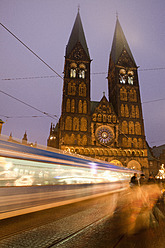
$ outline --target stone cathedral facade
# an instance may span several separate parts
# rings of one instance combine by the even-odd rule
[[[143,119],[140,95],[138,75],[138,69],[118,19],[116,21],[116,25],[109,59],[108,76],[107,74],[109,99],[107,99],[104,94],[100,101],[91,101],[90,96],[90,72],[91,60],[79,12],[78,11],[66,49],[64,69],[63,95],[62,100],[62,111],[61,116],[56,126],[51,123],[50,134],[47,141],[47,146],[58,148],[70,152],[95,158],[114,163],[113,164],[141,170],[148,175],[148,161]]]

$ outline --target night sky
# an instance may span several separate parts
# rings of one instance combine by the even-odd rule
[[[151,147],[165,144],[165,42],[165,0],[159,0],[78,0],[0,0],[0,22],[24,43],[62,77],[63,76],[65,49],[78,11],[78,6],[80,6],[80,14],[91,59],[91,100],[96,101],[100,101],[104,92],[108,99],[108,83],[106,78],[108,69],[109,57],[111,47],[115,28],[117,14],[121,25],[133,55],[136,63],[139,67],[139,80],[143,113],[145,128],[146,139]],[[61,114],[62,92],[63,80],[59,77],[16,39],[0,24],[0,118],[5,122],[2,129],[2,134],[9,136],[12,131],[12,136],[21,140],[26,130],[29,142],[33,142],[37,141],[38,144],[46,145],[49,134],[51,122],[56,124]],[[16,98],[30,106],[25,105],[13,98]],[[45,111],[49,115],[44,115]]]

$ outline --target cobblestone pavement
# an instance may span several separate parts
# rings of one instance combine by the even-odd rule
[[[81,211],[76,212],[76,208],[74,214],[72,210],[72,214],[48,224],[43,225],[39,227],[26,231],[24,231],[7,238],[0,241],[0,248],[40,248],[38,247],[46,248],[70,235],[80,229],[88,225],[92,222],[96,221],[98,218],[102,218],[104,215],[109,213],[109,208],[110,202],[110,198],[105,197],[100,201],[96,201],[87,209],[80,207]],[[68,210],[69,212],[69,205]],[[14,224],[17,225],[17,223]]]
[[[165,222],[163,221],[153,228],[142,230],[138,233],[131,235],[124,235],[119,227],[119,221],[117,213],[112,218],[106,217],[101,221],[92,224],[85,229],[81,231],[73,236],[68,238],[67,240],[61,241],[63,239],[70,234],[74,233],[82,227],[88,225],[89,221],[89,215],[92,221],[98,219],[97,217],[100,216],[101,217],[103,213],[100,213],[107,207],[107,202],[103,200],[99,205],[97,202],[90,208],[86,212],[83,208],[82,211],[73,213],[73,211],[71,215],[53,222],[28,231],[26,231],[0,241],[0,248],[46,248],[50,247],[55,248],[119,248],[165,248],[165,236],[164,232],[165,228]],[[164,205],[162,204],[158,207],[165,213]],[[61,242],[58,244],[60,240]]]

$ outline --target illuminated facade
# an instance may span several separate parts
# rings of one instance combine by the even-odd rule
[[[147,153],[142,112],[139,85],[137,69],[138,68],[133,57],[118,19],[117,18],[112,46],[110,54],[108,74],[108,86],[109,100],[103,95],[102,99],[98,102],[90,101],[90,65],[91,61],[87,45],[79,12],[78,12],[68,43],[66,49],[64,71],[63,98],[62,99],[62,112],[58,123],[55,128],[51,125],[49,138],[46,145],[71,152],[112,162],[118,165],[139,169],[148,174],[148,164]]]

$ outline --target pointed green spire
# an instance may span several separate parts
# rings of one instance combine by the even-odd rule
[[[66,56],[68,56],[71,52],[77,43],[80,42],[84,50],[89,58],[90,58],[90,55],[89,54],[87,45],[85,36],[81,20],[79,12],[79,9],[77,15],[71,34],[66,48]]]
[[[115,30],[114,35],[112,46],[111,53],[111,57],[115,64],[117,63],[120,56],[124,48],[126,50],[129,55],[131,59],[137,68],[136,63],[134,59],[128,44],[123,31],[121,27],[120,23],[118,19],[118,17],[117,17]]]

